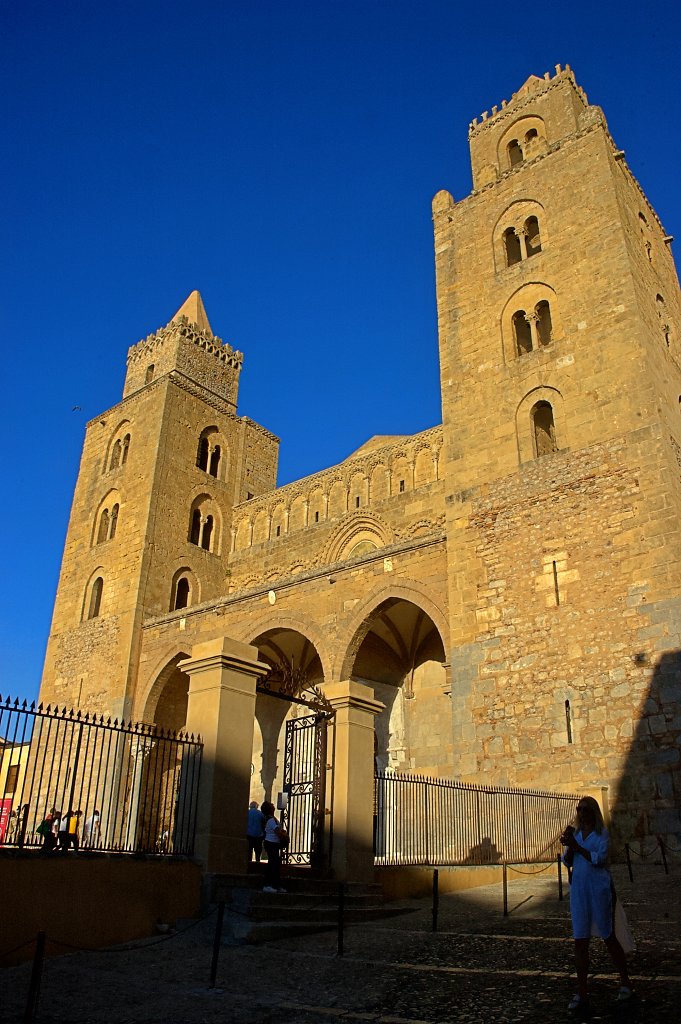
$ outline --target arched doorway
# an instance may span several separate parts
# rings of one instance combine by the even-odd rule
[[[271,800],[280,811],[282,820],[289,833],[288,860],[296,863],[317,865],[323,860],[323,835],[326,780],[326,734],[327,716],[321,708],[324,699],[322,694],[323,672],[321,660],[313,643],[304,634],[290,627],[276,627],[263,632],[250,641],[258,650],[260,660],[270,664],[270,672],[259,684],[256,698],[251,775],[251,801]]]
[[[129,809],[129,832],[135,836],[134,845],[141,850],[167,854],[177,848],[175,832],[178,802],[182,780],[183,756],[182,748],[168,741],[186,728],[189,684],[189,676],[179,668],[179,663],[190,656],[184,651],[175,655],[159,673],[147,696],[143,716],[145,722],[155,727],[148,736],[138,739],[132,752],[133,768]]]
[[[385,710],[376,718],[376,767],[417,771],[443,775],[451,772],[451,705],[446,693],[445,648],[441,634],[431,616],[417,604],[404,598],[393,597],[380,602],[365,618],[353,637],[357,652],[351,665],[351,677],[373,687],[375,698],[385,704]]]

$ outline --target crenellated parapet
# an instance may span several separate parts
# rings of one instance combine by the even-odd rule
[[[179,313],[166,325],[131,347],[128,352],[126,381],[124,391],[125,397],[173,370],[179,370],[190,378],[226,400],[235,407],[237,401],[239,378],[243,362],[243,354],[213,334],[208,327],[202,327],[191,321],[187,315]]]
[[[390,499],[409,494],[440,479],[442,440],[442,427],[438,426],[412,436],[393,439],[383,444],[369,443],[342,463],[235,506],[233,519],[231,551],[235,556],[259,544],[281,540],[295,532],[314,528],[352,513],[374,509]]]
[[[543,77],[531,76],[517,93],[513,94],[510,101],[503,99],[499,105],[494,105],[490,111],[484,110],[479,118],[474,118],[469,125],[469,139],[479,132],[488,130],[512,115],[517,115],[518,110],[526,103],[532,102],[550,90],[555,88],[563,82],[568,81],[585,107],[589,105],[586,93],[576,81],[570,65],[566,64],[564,68],[557,63],[553,77],[550,72],[544,73]]]

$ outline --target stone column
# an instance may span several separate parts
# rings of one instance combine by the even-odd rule
[[[202,739],[204,746],[197,806],[195,854],[210,872],[244,872],[247,860],[245,824],[248,807],[257,680],[269,671],[269,666],[258,661],[258,652],[255,647],[224,637],[194,645],[190,659],[179,663],[179,667],[190,676],[186,730]]]
[[[333,774],[332,824],[333,832],[331,864],[335,878],[340,881],[371,882],[373,878],[374,745],[374,719],[386,706],[374,699],[373,690],[368,686],[352,681],[343,681],[324,686],[324,694],[335,710],[332,738]]]

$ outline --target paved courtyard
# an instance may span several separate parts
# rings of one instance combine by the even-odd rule
[[[349,927],[345,933],[344,956],[339,959],[334,932],[286,938],[255,946],[221,946],[215,990],[208,987],[216,914],[184,931],[109,951],[82,951],[48,959],[44,971],[36,1020],[42,1024],[59,1022],[123,1024],[178,1021],[190,1024],[275,1024],[319,1024],[336,1021],[367,1021],[379,1024],[441,1024],[448,1022],[562,1021],[570,1018],[565,1007],[574,988],[568,904],[558,902],[555,871],[518,875],[509,889],[509,917],[503,917],[500,884],[440,898],[439,931],[432,933],[429,900],[405,901],[404,914]],[[681,867],[672,866],[668,877],[660,865],[635,865],[634,885],[619,866],[613,873],[639,947],[630,961],[639,999],[625,1008],[614,1004],[617,982],[599,940],[593,940],[592,1021],[677,1023],[681,1004]],[[23,1021],[31,964],[0,971],[0,1021]]]

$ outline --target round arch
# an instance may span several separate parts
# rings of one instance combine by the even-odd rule
[[[179,730],[184,729],[186,722],[189,676],[179,668],[179,663],[189,658],[192,652],[174,645],[174,653],[169,652],[160,660],[150,675],[151,682],[146,689],[146,694],[140,702],[138,719],[148,724],[155,724],[165,729]]]
[[[429,772],[442,772],[448,768],[448,751],[451,738],[448,723],[451,712],[448,700],[447,653],[444,617],[432,600],[414,587],[395,586],[382,589],[365,602],[355,614],[348,630],[349,640],[344,657],[341,678],[352,678],[372,688],[375,698],[385,706],[375,720],[375,755],[377,768],[406,768]]]
[[[327,641],[323,632],[318,626],[313,623],[285,613],[280,614],[273,610],[267,614],[262,615],[255,622],[251,621],[240,629],[236,629],[233,634],[235,639],[247,644],[257,646],[257,638],[273,631],[290,631],[301,635],[315,648],[322,668],[323,679],[331,679],[331,658],[329,654]]]
[[[346,679],[351,676],[356,654],[371,628],[370,622],[372,613],[381,605],[390,600],[402,600],[420,607],[432,621],[439,634],[445,653],[449,648],[449,632],[446,614],[432,599],[421,585],[415,581],[388,585],[382,584],[375,588],[360,604],[353,609],[352,616],[343,631],[348,640],[341,643],[342,657],[337,678]]]

